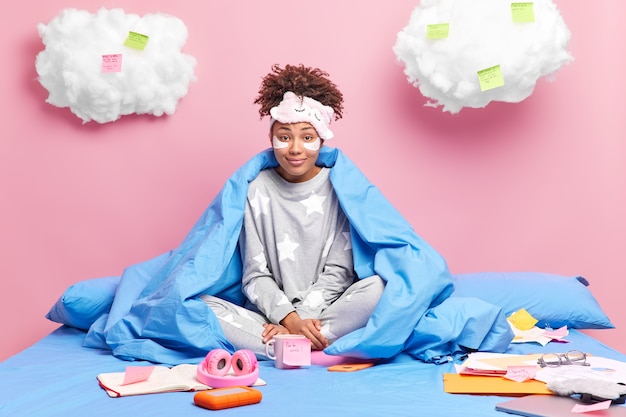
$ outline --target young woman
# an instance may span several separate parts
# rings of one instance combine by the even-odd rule
[[[261,117],[270,116],[269,142],[273,148],[261,151],[238,169],[231,177],[178,247],[160,256],[125,269],[110,312],[92,325],[84,345],[111,349],[116,356],[174,364],[198,360],[215,347],[231,350],[249,349],[264,359],[266,343],[278,333],[304,334],[313,344],[312,363],[329,363],[324,355],[365,359],[390,358],[402,352],[427,362],[442,362],[474,350],[504,352],[514,336],[502,308],[472,297],[452,297],[453,281],[445,259],[423,239],[383,195],[339,149],[324,145],[333,135],[329,123],[341,117],[343,97],[326,73],[318,69],[289,65],[284,68],[276,67],[264,78],[256,101]]]
[[[263,170],[249,185],[247,203],[239,242],[243,263],[242,288],[247,300],[243,307],[210,295],[201,297],[214,311],[228,340],[237,349],[250,349],[260,356],[265,357],[265,343],[280,333],[302,334],[309,339],[314,350],[322,350],[340,337],[365,326],[384,289],[384,281],[376,275],[360,279],[354,272],[349,222],[341,208],[329,178],[330,169],[316,165],[320,149],[333,135],[330,126],[331,121],[342,117],[343,95],[325,72],[316,68],[288,65],[283,68],[275,65],[263,81],[255,103],[260,105],[260,117],[271,116],[269,140],[278,164],[276,168]]]

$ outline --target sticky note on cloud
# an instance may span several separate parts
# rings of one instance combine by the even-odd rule
[[[570,38],[570,32],[553,0],[508,3],[501,0],[483,0],[479,2],[464,0],[419,1],[408,20],[408,24],[398,33],[393,50],[398,60],[404,64],[404,73],[409,83],[418,89],[428,99],[425,106],[432,107],[442,106],[444,111],[457,114],[463,107],[481,108],[493,101],[516,103],[522,101],[532,94],[539,78],[546,77],[550,80],[555,79],[552,75],[573,58],[567,49]],[[447,27],[435,25],[446,22],[451,30],[446,32]],[[530,58],[528,51],[533,51]]]
[[[496,65],[479,71],[477,73],[479,80],[481,91],[487,91],[504,85],[504,81],[500,65]]]
[[[102,56],[102,72],[105,73],[120,72],[122,69],[122,61],[123,57],[122,54],[106,54]]]
[[[130,30],[127,39],[125,40],[124,45],[142,51],[144,50],[148,42],[149,38],[147,35],[131,31]]]
[[[129,114],[170,115],[175,112],[179,100],[187,94],[190,84],[196,80],[194,69],[197,59],[181,51],[189,34],[183,21],[173,16],[160,13],[141,16],[126,13],[121,9],[100,9],[96,14],[73,8],[64,10],[47,24],[38,24],[38,32],[46,48],[37,55],[35,64],[40,84],[50,93],[46,102],[57,107],[67,107],[85,123],[92,121],[107,123]]]
[[[438,24],[433,24],[427,25],[427,29],[426,34],[427,39],[443,39],[448,37],[449,33],[449,23],[440,23]]]
[[[535,21],[534,10],[534,4],[531,2],[515,2],[511,4],[511,8],[512,18],[513,22],[522,23],[530,23]]]

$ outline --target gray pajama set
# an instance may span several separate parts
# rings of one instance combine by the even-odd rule
[[[248,195],[240,241],[243,263],[242,289],[247,298],[246,305],[242,307],[210,295],[202,295],[201,299],[209,305],[219,319],[226,338],[238,349],[249,349],[265,358],[265,346],[262,341],[263,323],[278,323],[293,310],[303,319],[314,318],[322,320],[322,333],[331,343],[338,338],[365,325],[382,294],[384,283],[377,275],[360,280],[354,273],[349,222],[340,206],[329,178],[330,168],[324,168],[315,177],[306,182],[292,183],[285,180],[272,169],[263,170],[249,185]]]

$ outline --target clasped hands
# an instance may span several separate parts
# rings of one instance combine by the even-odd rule
[[[322,335],[321,330],[322,324],[319,319],[302,319],[297,312],[292,311],[278,324],[268,323],[264,325],[264,330],[262,334],[264,344],[270,340],[277,334],[300,334],[306,336],[311,342],[311,348],[314,350],[322,350],[329,345],[328,340]]]

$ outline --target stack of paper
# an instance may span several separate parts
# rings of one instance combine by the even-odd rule
[[[470,354],[464,363],[456,366],[457,374],[444,374],[444,391],[450,393],[497,394],[521,395],[526,394],[554,394],[545,385],[551,382],[579,378],[612,382],[621,382],[626,381],[626,363],[620,361],[589,355],[585,358],[588,366],[572,365],[565,365],[557,367],[539,367],[537,361],[542,354],[517,355],[482,352],[476,352]]]
[[[499,354],[481,352],[471,353],[468,358],[462,365],[457,365],[457,374],[444,374],[444,391],[449,393],[513,395],[536,394],[553,394],[546,386],[545,382],[536,380],[535,376],[538,370],[537,360],[541,354],[525,355]]]

